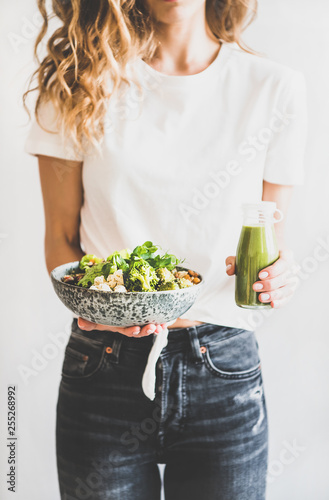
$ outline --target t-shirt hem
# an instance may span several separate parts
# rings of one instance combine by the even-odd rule
[[[292,179],[290,178],[286,178],[286,179],[267,176],[263,176],[263,180],[269,183],[274,184],[289,186],[302,186],[304,183],[304,176],[302,177]]]
[[[81,161],[84,159],[73,153],[72,150],[55,145],[50,142],[39,141],[41,140],[36,141],[28,139],[25,144],[25,152],[31,155],[36,156],[41,155],[58,158],[59,159],[63,159],[73,161]]]

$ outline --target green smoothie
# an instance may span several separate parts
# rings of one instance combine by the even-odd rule
[[[271,307],[270,304],[261,303],[258,299],[259,292],[255,292],[252,288],[254,282],[259,281],[258,274],[262,269],[274,263],[279,257],[279,253],[274,226],[273,224],[267,224],[263,225],[260,224],[256,225],[250,225],[243,226],[238,244],[236,258],[236,278],[235,299],[238,306],[252,309],[262,307]]]

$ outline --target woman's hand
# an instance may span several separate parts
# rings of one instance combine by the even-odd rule
[[[278,308],[286,304],[292,297],[297,287],[298,279],[295,274],[298,269],[298,267],[294,260],[292,252],[289,250],[280,251],[280,257],[275,263],[261,270],[258,275],[260,281],[256,281],[253,285],[253,291],[260,292],[258,298],[262,303],[270,303],[273,308]],[[226,273],[230,276],[235,274],[235,257],[231,256],[226,259]]]
[[[95,330],[104,331],[118,332],[129,337],[135,337],[139,338],[147,336],[155,333],[159,333],[167,327],[166,323],[160,325],[150,324],[146,325],[141,328],[138,326],[123,328],[112,326],[103,325],[94,323],[79,317],[78,320],[78,325],[80,329],[87,331]]]

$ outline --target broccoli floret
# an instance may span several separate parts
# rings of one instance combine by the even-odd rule
[[[162,283],[172,282],[175,278],[173,274],[165,267],[164,267],[156,270],[156,273]]]
[[[175,281],[167,281],[169,282],[162,283],[158,286],[157,290],[160,291],[174,290],[179,289],[179,286],[177,282]]]
[[[151,267],[143,258],[138,260],[134,261],[132,266],[128,274],[127,281],[127,287],[129,291],[136,292],[147,292],[155,290],[155,286],[159,281],[159,280],[153,267]]]
[[[185,278],[179,278],[181,279],[177,279],[178,285],[179,283],[179,288],[185,288],[193,286],[193,283],[189,280]]]

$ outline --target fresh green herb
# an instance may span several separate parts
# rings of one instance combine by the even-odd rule
[[[182,263],[184,261],[177,259],[174,255],[166,253],[163,256],[157,255],[153,258],[150,258],[148,262],[149,262],[151,266],[157,269],[160,268],[166,268],[171,271],[172,270],[178,265]]]
[[[146,260],[151,259],[159,248],[157,245],[152,245],[154,244],[150,241],[146,241],[143,245],[137,246],[133,251],[130,257],[135,258],[135,257],[140,258]]]
[[[107,259],[107,263],[110,264],[109,271],[107,274],[112,274],[119,269],[121,269],[124,271],[128,271],[129,267],[129,257],[125,258],[124,257],[123,255],[128,255],[127,250],[123,250],[125,251],[117,252],[117,251],[111,254]],[[105,279],[107,276],[104,275]]]
[[[98,263],[87,269],[83,278],[78,282],[78,286],[82,286],[87,288],[93,284],[95,278],[101,276],[103,273],[103,267],[107,264],[102,263]]]
[[[81,259],[79,267],[81,268],[79,269],[85,270],[89,268],[95,264],[100,263],[104,260],[100,258],[99,258],[92,254],[87,254],[89,255],[86,255]]]
[[[132,252],[127,249],[116,251],[107,257],[106,261],[91,254],[86,255],[80,260],[79,268],[85,272],[76,276],[75,284],[88,288],[94,284],[95,278],[103,276],[106,281],[110,275],[120,270],[123,272],[124,285],[129,292],[145,292],[161,290],[173,290],[193,286],[192,279],[193,274],[191,274],[190,279],[180,278],[177,277],[175,267],[185,261],[178,259],[174,254],[165,253],[161,255],[159,251],[160,247],[154,244],[150,241],[146,241],[145,243],[134,248]],[[64,281],[69,282],[70,276],[66,276]]]

